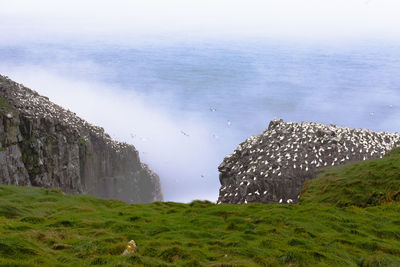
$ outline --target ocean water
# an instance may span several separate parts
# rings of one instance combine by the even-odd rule
[[[313,45],[248,41],[244,42],[217,42],[160,44],[142,43],[127,45],[86,44],[36,44],[0,47],[0,72],[50,97],[53,101],[73,110],[82,117],[105,128],[113,138],[134,144],[141,153],[141,158],[161,176],[165,200],[186,202],[196,199],[217,200],[219,185],[217,167],[226,155],[233,152],[237,145],[248,137],[263,132],[272,118],[281,118],[286,121],[311,121],[379,131],[398,131],[400,127],[400,47],[392,44],[362,43],[345,46],[325,45]]]

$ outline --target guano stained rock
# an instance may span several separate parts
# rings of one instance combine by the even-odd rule
[[[146,164],[140,162],[138,151],[131,145],[112,140],[109,135],[105,133],[104,129],[93,125],[80,118],[76,114],[53,103],[49,99],[26,87],[0,75],[0,183],[4,184],[60,188],[65,192],[74,194],[87,193],[98,197],[118,199],[130,203],[143,203],[163,200],[159,176],[151,171]]]
[[[300,123],[290,122],[284,122],[280,120],[272,120],[269,125],[268,129],[257,136],[249,138],[238,146],[236,150],[225,158],[218,168],[220,173],[220,180],[221,186],[217,203],[224,203],[241,204],[253,202],[270,203],[296,203],[303,186],[307,180],[315,178],[318,171],[322,168],[344,164],[348,162],[372,159],[381,157],[387,152],[400,144],[400,137],[397,133],[375,132],[363,129],[355,129],[330,125],[304,122]]]

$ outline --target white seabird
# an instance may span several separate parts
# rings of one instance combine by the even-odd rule
[[[181,130],[181,133],[186,136],[189,137],[189,134],[188,134]]]

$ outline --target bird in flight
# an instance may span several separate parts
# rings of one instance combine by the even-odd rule
[[[189,137],[189,134],[188,134],[181,130],[181,133],[186,136]]]

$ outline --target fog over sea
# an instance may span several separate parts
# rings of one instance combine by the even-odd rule
[[[90,122],[103,127],[115,139],[133,144],[140,152],[141,159],[160,175],[165,200],[187,202],[196,199],[217,200],[219,184],[217,167],[226,155],[232,153],[239,143],[252,135],[257,135],[267,128],[269,121],[275,118],[281,118],[285,121],[309,121],[382,131],[400,131],[400,47],[386,44],[359,44],[348,46],[311,45],[276,42],[235,42],[211,41],[207,42],[183,42],[171,44],[152,44],[110,45],[99,43],[4,45],[0,46],[0,72],[48,97],[54,102],[73,111]]]
[[[274,118],[297,122],[308,121],[375,130],[397,132],[400,128],[400,23],[400,1],[396,0],[217,0],[149,0],[143,1],[109,0],[35,0],[0,0],[0,73],[35,90],[93,124],[103,127],[114,139],[132,144],[139,150],[141,160],[160,175],[165,201],[189,202],[195,199],[216,201],[220,187],[217,166],[242,142],[252,135],[260,134]]]

